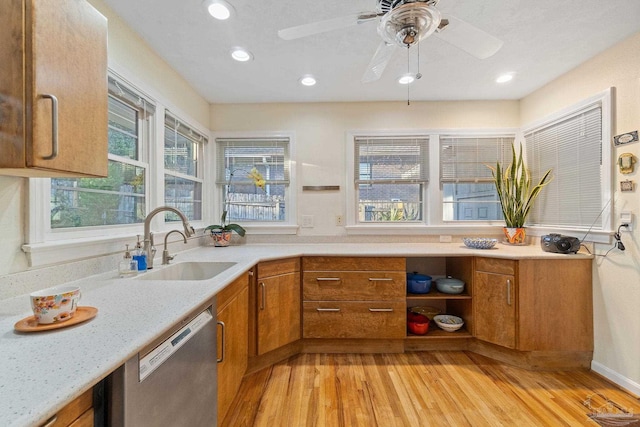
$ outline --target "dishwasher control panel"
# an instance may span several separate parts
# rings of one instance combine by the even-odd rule
[[[209,309],[206,309],[153,350],[139,360],[139,381],[141,382],[153,372],[158,367],[194,335],[214,318]]]

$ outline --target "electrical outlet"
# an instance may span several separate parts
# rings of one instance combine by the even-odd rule
[[[314,216],[312,215],[302,215],[302,228],[313,228],[314,226]]]
[[[620,213],[620,223],[623,224],[628,224],[627,228],[622,226],[621,231],[626,231],[630,232],[633,231],[633,216],[632,212],[628,211],[623,211],[621,212]]]
[[[452,241],[452,236],[450,235],[440,235],[439,240],[442,243],[451,243]]]
[[[336,226],[344,226],[344,219],[343,215],[336,215]]]

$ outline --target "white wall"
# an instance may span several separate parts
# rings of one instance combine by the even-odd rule
[[[109,19],[109,65],[118,67],[119,71],[126,70],[126,76],[144,76],[144,81],[180,112],[196,120],[205,126],[209,126],[209,103],[202,97],[164,61],[118,17],[100,0],[90,0],[91,4]],[[27,219],[28,179],[1,176],[0,181],[0,276],[11,273],[28,270],[27,256],[22,252],[21,247],[25,240],[25,228]]]
[[[637,171],[640,163],[636,163],[636,172],[625,176],[617,172],[614,177],[615,195],[616,227],[619,223],[618,216],[619,211],[632,211],[634,215],[634,232],[622,232],[622,240],[626,248],[624,252],[614,250],[605,258],[597,257],[594,263],[594,310],[595,340],[594,369],[633,390],[636,394],[640,394],[640,250],[639,246],[640,228],[640,195],[637,187],[640,175]],[[615,87],[613,135],[640,129],[640,32],[612,48],[595,57],[521,100],[521,125],[526,124],[577,102],[610,87]],[[613,158],[615,162],[621,153],[629,152],[638,158],[640,154],[640,142],[615,148]],[[634,181],[636,188],[633,192],[620,193],[619,182],[627,179]],[[598,245],[597,251],[604,254],[612,245]]]
[[[412,102],[410,106],[403,102],[288,104],[219,104],[211,106],[211,128],[215,131],[295,131],[297,171],[297,223],[302,224],[301,215],[314,215],[314,228],[301,228],[298,234],[304,236],[339,235],[344,233],[344,228],[335,226],[335,216],[346,214],[345,199],[346,166],[345,161],[345,133],[350,130],[392,130],[432,129],[517,127],[519,123],[519,103],[515,101],[463,101],[457,102]],[[301,192],[304,185],[340,185],[340,192]]]

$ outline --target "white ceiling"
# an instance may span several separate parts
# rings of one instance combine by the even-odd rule
[[[394,101],[407,99],[407,87],[396,83],[396,78],[407,71],[407,52],[399,49],[379,81],[363,84],[360,80],[379,42],[375,21],[344,29],[290,41],[279,39],[277,31],[283,28],[375,9],[376,0],[227,0],[236,8],[235,16],[226,21],[217,21],[207,14],[201,0],[103,0],[145,39],[147,43],[211,103],[316,102],[341,101]],[[411,85],[411,100],[469,100],[520,99],[598,53],[640,30],[640,0],[441,0],[437,6],[444,16],[452,15],[503,40],[504,44],[497,54],[481,61],[437,38],[429,37],[420,43],[420,71],[424,77]],[[254,54],[254,60],[248,63],[240,63],[230,59],[229,52],[233,46],[243,46]],[[319,83],[312,88],[300,86],[298,79],[305,74],[314,74]],[[502,86],[495,83],[495,77],[504,72],[515,72],[516,78]],[[416,63],[416,49],[412,47],[412,63]]]

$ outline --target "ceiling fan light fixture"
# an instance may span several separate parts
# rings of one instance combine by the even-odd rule
[[[514,76],[514,73],[505,73],[507,74],[503,74],[496,78],[496,82],[499,83],[506,83],[512,80]]]
[[[233,15],[235,11],[232,5],[224,0],[205,0],[204,4],[207,9],[208,13],[214,18],[220,20],[224,20],[228,19]]]
[[[306,75],[301,78],[300,78],[299,82],[304,86],[310,87],[315,85],[317,82],[317,80],[311,75]]]
[[[421,2],[410,2],[394,8],[382,17],[378,26],[378,33],[387,43],[394,44],[404,47],[411,46],[432,34],[438,27],[441,21],[441,15],[439,11],[430,4]]]
[[[415,76],[412,74],[408,73],[399,77],[397,81],[398,81],[399,84],[403,85],[407,85],[413,83],[415,80]]]
[[[247,62],[253,59],[253,54],[244,48],[237,47],[232,49],[230,53],[232,58],[237,61],[242,62]]]

